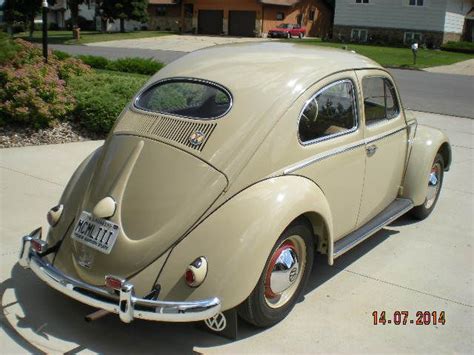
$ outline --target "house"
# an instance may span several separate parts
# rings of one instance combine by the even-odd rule
[[[191,33],[217,35],[248,36],[263,36],[272,28],[281,23],[298,23],[307,28],[307,36],[327,36],[331,28],[332,9],[322,0],[187,0],[150,0],[148,9],[150,17],[149,25],[150,29],[177,31],[185,33]]]
[[[425,44],[429,47],[437,47],[448,41],[458,41],[462,39],[472,39],[472,34],[466,34],[469,25],[472,32],[472,21],[467,16],[474,6],[474,0],[336,0],[334,19],[333,38],[345,41],[370,42],[385,44],[410,44],[414,41]]]
[[[79,27],[83,30],[100,30],[101,28],[100,10],[98,9],[96,0],[89,0],[79,5]],[[49,6],[48,17],[48,23],[52,24],[58,28],[62,29],[70,27],[68,23],[71,18],[71,11],[69,8],[67,0],[57,0],[54,4]],[[137,30],[147,25],[137,21],[127,20],[125,23],[125,30],[128,31]],[[120,25],[118,20],[114,21],[109,20],[106,25],[105,30],[111,32],[120,31]]]

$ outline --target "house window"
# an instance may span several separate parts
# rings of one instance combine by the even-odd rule
[[[409,5],[412,6],[423,6],[424,4],[424,0],[409,0]]]
[[[351,34],[351,39],[352,41],[361,42],[366,42],[368,33],[367,29],[352,29]]]
[[[277,12],[276,16],[276,20],[280,21],[284,20],[284,16],[285,17],[283,12]]]
[[[309,13],[309,19],[307,20],[311,21],[315,21],[316,13],[317,12],[313,9],[311,9]]]
[[[160,16],[161,17],[166,16],[166,7],[164,6],[157,6],[156,9],[156,16]]]
[[[407,44],[411,44],[415,42],[421,42],[422,40],[422,35],[421,33],[413,32],[405,32],[404,35],[404,43]]]
[[[368,4],[369,2],[369,0],[358,0],[354,1],[358,4],[364,3],[362,4]]]

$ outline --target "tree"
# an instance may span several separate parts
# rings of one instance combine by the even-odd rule
[[[142,22],[146,22],[148,19],[148,15],[147,11],[148,5],[148,0],[103,0],[102,3],[103,16],[109,19],[118,20],[120,21],[120,32],[125,32],[125,20],[134,20]]]
[[[79,7],[82,3],[88,3],[91,1],[89,0],[67,0],[67,3],[69,8],[71,12],[71,22],[72,28],[78,27]]]
[[[34,36],[33,35],[34,29],[34,20],[37,15],[41,12],[42,2],[41,0],[6,0],[4,4],[4,13],[5,21],[7,25],[9,33],[13,31],[11,29],[14,23],[23,23],[25,27],[29,26],[30,37]]]

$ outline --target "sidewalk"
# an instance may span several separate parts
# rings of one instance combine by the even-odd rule
[[[139,320],[128,325],[120,322],[117,316],[111,315],[91,323],[84,322],[83,317],[95,310],[68,298],[51,289],[16,263],[20,237],[40,225],[46,226],[45,214],[58,200],[69,178],[81,160],[100,145],[99,141],[19,148],[0,149],[0,281],[1,313],[0,347],[3,354],[48,352],[52,353],[190,353],[194,351],[201,353],[381,353],[470,353],[474,347],[472,324],[474,316],[474,219],[474,155],[474,120],[417,112],[420,122],[443,129],[449,135],[453,149],[453,164],[445,179],[439,202],[433,214],[426,221],[414,223],[411,219],[403,217],[339,258],[331,268],[322,256],[317,258],[303,302],[299,303],[286,319],[272,328],[258,329],[240,322],[240,339],[234,342],[208,333],[192,324],[153,323]],[[390,318],[395,311],[408,311],[413,319],[417,311],[446,311],[446,325],[373,325],[372,311],[385,311]]]
[[[465,75],[474,76],[474,59],[468,60],[449,65],[433,67],[424,69],[426,71],[433,73],[453,74],[460,75]],[[473,89],[474,91],[474,84]]]

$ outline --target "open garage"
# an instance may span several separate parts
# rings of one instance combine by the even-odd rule
[[[234,36],[255,37],[256,15],[256,11],[229,11],[229,35]]]
[[[198,33],[201,34],[220,35],[223,31],[223,17],[224,13],[223,10],[199,10],[198,19]]]

